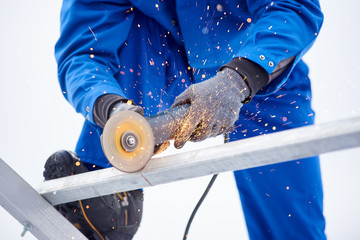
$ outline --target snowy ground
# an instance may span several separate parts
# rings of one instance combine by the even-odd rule
[[[53,152],[59,149],[73,149],[81,129],[83,118],[75,113],[62,97],[56,79],[56,66],[53,54],[53,47],[59,33],[58,19],[61,2],[57,0],[49,1],[41,0],[29,1],[0,1],[0,69],[1,73],[0,88],[0,156],[35,188],[42,180],[42,170],[44,161]],[[358,41],[360,34],[358,9],[360,4],[357,0],[350,0],[341,4],[337,1],[322,1],[325,21],[317,42],[305,58],[311,67],[311,75],[313,86],[314,107],[317,113],[317,124],[351,117],[360,116],[359,78],[360,72],[360,47]],[[329,239],[360,239],[358,228],[360,212],[359,167],[360,149],[321,155],[325,198],[325,213],[327,220],[327,234]],[[188,217],[210,178],[209,177],[183,181],[145,189],[146,197],[142,226],[134,240],[155,240],[181,239]],[[191,228],[191,239],[248,239],[246,229],[233,179],[231,173],[221,174],[200,210]],[[4,210],[0,207],[0,225],[1,239],[19,239],[23,227]],[[218,139],[206,144],[220,144],[222,139]],[[22,239],[35,239],[30,233]],[[18,197],[26,199],[20,192]],[[198,148],[204,144],[191,146]]]

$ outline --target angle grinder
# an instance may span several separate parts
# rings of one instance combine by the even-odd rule
[[[112,165],[119,170],[126,172],[135,172],[143,169],[153,155],[155,146],[165,142],[174,138],[180,122],[186,113],[190,105],[188,103],[159,113],[149,117],[145,117],[133,111],[121,111],[113,115],[107,122],[103,130],[103,133],[101,137],[101,142],[104,154]]]

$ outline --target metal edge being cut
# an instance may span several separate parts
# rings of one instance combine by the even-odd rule
[[[126,191],[187,179],[223,172],[238,170],[262,166],[304,158],[334,151],[358,147],[360,146],[360,117],[317,125],[303,127],[241,140],[213,147],[152,159],[141,171],[132,173],[124,173],[112,168],[87,173],[43,182],[38,190],[50,203],[55,204],[105,195],[110,193]]]
[[[133,172],[141,170],[145,166],[152,156],[154,151],[154,138],[151,126],[144,117],[137,113],[132,111],[120,111],[112,116],[105,125],[101,139],[102,147],[105,155],[111,164],[116,168],[124,172]],[[123,141],[123,136],[129,133],[130,131],[135,137],[137,141],[137,147],[131,151],[122,145]]]

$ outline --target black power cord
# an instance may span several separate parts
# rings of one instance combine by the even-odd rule
[[[196,205],[189,219],[183,236],[183,240],[187,240],[189,230],[192,222],[197,212],[203,201],[207,195],[216,179],[218,175],[219,174],[215,174],[211,179],[203,194]],[[229,141],[229,134],[227,133],[225,134],[224,135],[224,143],[228,143]]]

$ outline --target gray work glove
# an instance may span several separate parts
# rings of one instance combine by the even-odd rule
[[[242,102],[249,96],[250,92],[247,85],[243,79],[235,70],[228,68],[224,68],[223,70],[217,73],[217,75],[203,82],[192,85],[175,99],[175,103],[171,106],[174,107],[184,104],[191,104],[187,112],[181,122],[176,135],[174,146],[179,149],[183,147],[187,141],[202,141],[209,137],[214,137],[230,130],[239,116],[240,109],[243,105]]]

